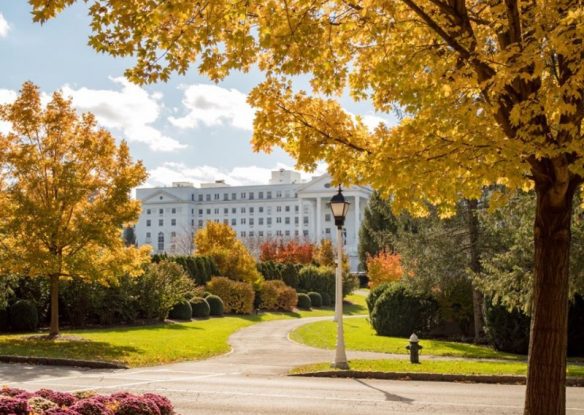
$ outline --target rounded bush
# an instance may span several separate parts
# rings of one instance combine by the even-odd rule
[[[170,319],[180,320],[184,320],[186,321],[191,320],[193,314],[191,304],[187,300],[183,300],[175,305],[170,311],[169,316]]]
[[[205,298],[210,308],[210,315],[213,316],[223,316],[224,312],[224,306],[223,302],[220,297],[210,294]]]
[[[9,310],[7,309],[0,309],[0,332],[5,332],[9,331]]]
[[[331,297],[328,293],[321,293],[322,305],[322,306],[327,307],[329,307],[333,305],[333,301]]]
[[[485,332],[490,343],[498,350],[506,352],[521,354],[526,354],[529,346],[530,318],[518,310],[508,311],[505,307],[498,305],[492,305],[490,301],[485,301]]]
[[[300,293],[296,296],[298,296],[298,300],[297,307],[301,309],[306,309],[306,310],[310,309],[312,305],[310,297],[306,294],[302,293]]]
[[[204,291],[202,295],[203,298],[207,298],[208,296],[213,295],[210,292],[206,291]]]
[[[431,298],[418,295],[400,284],[391,284],[378,298],[370,315],[370,320],[373,327],[378,335],[388,336],[407,337],[414,333],[427,333],[435,326],[437,319],[437,312],[438,308],[436,302]]]
[[[34,302],[27,300],[19,300],[12,305],[9,310],[10,327],[15,331],[33,331],[37,330],[39,321],[37,308]]]
[[[369,294],[366,300],[367,305],[369,314],[371,314],[374,308],[375,304],[377,300],[390,285],[389,283],[383,283],[372,289]]]
[[[310,298],[311,302],[311,306],[319,308],[322,307],[323,303],[321,294],[320,294],[317,292],[310,292],[307,294]]]
[[[199,297],[195,297],[190,300],[190,304],[192,309],[192,316],[195,318],[205,318],[209,317],[210,313],[210,307],[208,303],[204,298]]]
[[[224,311],[227,313],[242,314],[251,314],[254,310],[255,291],[252,285],[242,281],[235,281],[225,277],[213,277],[207,285],[207,290],[212,293],[218,296],[222,299],[224,306]]]

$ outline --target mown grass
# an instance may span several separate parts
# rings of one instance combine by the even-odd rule
[[[262,313],[258,315],[242,316],[230,316],[185,322],[168,323],[135,327],[121,327],[78,330],[64,330],[62,339],[50,340],[29,334],[7,335],[0,335],[0,355],[9,355],[106,361],[122,363],[132,367],[161,364],[179,361],[203,359],[229,352],[228,337],[239,329],[264,321],[310,317],[331,316],[334,312],[332,307],[283,313]],[[346,297],[351,303],[346,305],[344,312],[348,315],[362,314],[366,312],[364,297],[357,295]]]
[[[527,369],[527,364],[523,362],[512,362],[464,360],[449,360],[445,361],[431,360],[427,360],[423,361],[419,364],[411,364],[408,360],[404,360],[384,359],[386,360],[353,360],[349,362],[350,369],[354,371],[365,372],[383,372],[448,374],[471,375],[526,375]],[[291,370],[290,374],[301,374],[337,370],[331,368],[330,363],[317,363],[298,367]],[[573,377],[584,377],[584,366],[578,365],[568,365],[567,370],[567,375]]]
[[[344,320],[345,341],[347,349],[354,350],[401,354],[407,354],[408,339],[404,338],[378,336],[372,328],[366,318],[353,318]],[[490,347],[464,343],[435,340],[426,340],[422,338],[420,343],[423,347],[421,355],[451,356],[455,357],[474,358],[521,359],[521,356],[497,351]],[[329,321],[324,321],[305,325],[292,332],[290,336],[293,340],[307,345],[320,348],[334,349],[336,340],[336,324]]]

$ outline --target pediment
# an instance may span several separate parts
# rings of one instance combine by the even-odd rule
[[[331,176],[328,173],[321,176],[313,178],[313,179],[299,187],[297,191],[298,195],[304,195],[328,193],[333,194],[336,192],[336,186],[333,185]],[[343,188],[343,193],[347,194],[355,192],[361,192],[366,194],[364,195],[371,195],[371,189],[365,186],[352,186],[348,188]]]
[[[168,192],[164,190],[158,190],[142,200],[143,203],[155,203],[182,202],[183,200]]]

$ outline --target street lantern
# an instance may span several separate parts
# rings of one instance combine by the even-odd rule
[[[331,210],[334,217],[337,228],[337,256],[335,304],[335,320],[337,323],[337,337],[335,357],[332,367],[345,370],[349,368],[346,356],[344,340],[343,319],[342,272],[343,236],[342,228],[349,208],[350,203],[346,201],[342,193],[341,187],[339,185],[338,193],[332,197],[330,204]]]
[[[346,201],[342,193],[341,185],[339,186],[338,193],[332,197],[330,204],[331,210],[333,215],[335,219],[335,224],[338,228],[342,228],[349,208],[350,203]]]

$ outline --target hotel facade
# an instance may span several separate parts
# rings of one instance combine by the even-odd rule
[[[166,253],[170,255],[190,254],[194,249],[193,240],[194,233],[209,221],[228,224],[236,231],[239,238],[257,255],[260,243],[269,240],[297,240],[318,243],[323,239],[336,240],[336,231],[329,204],[331,197],[338,191],[332,186],[330,175],[323,175],[302,183],[299,173],[288,170],[273,171],[269,185],[231,186],[222,181],[202,184],[199,188],[188,182],[173,183],[171,187],[145,188],[137,189],[136,198],[142,202],[142,212],[135,228],[136,241],[138,245],[151,245],[154,253]],[[352,271],[358,271],[358,234],[364,211],[372,191],[368,187],[354,186],[343,190],[344,197],[351,203],[345,222],[344,231],[345,249],[349,257]]]

